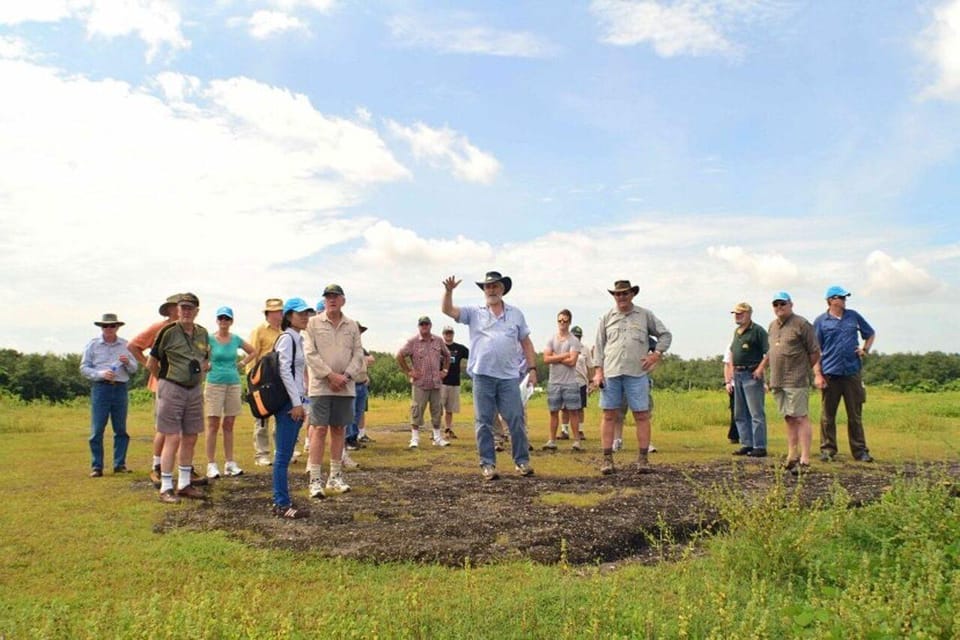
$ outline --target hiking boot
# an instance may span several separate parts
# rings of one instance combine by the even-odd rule
[[[151,470],[150,475],[150,480],[156,489],[159,489],[161,486],[161,473],[159,465],[155,465]]]
[[[870,454],[865,452],[857,456],[856,460],[860,462],[869,463],[875,462]]]
[[[748,457],[757,458],[762,458],[768,456],[766,448],[754,448],[746,454]]]
[[[216,462],[212,462],[207,465],[206,477],[210,479],[216,479],[220,477],[220,472],[218,466]]]
[[[352,470],[356,469],[360,467],[359,463],[358,463],[352,459],[347,451],[343,451],[341,462],[343,468],[348,470]]]
[[[835,459],[836,454],[829,451],[822,451],[820,455],[820,461],[825,462],[831,462]]]
[[[371,444],[376,442],[376,441],[365,434],[364,434],[360,436],[359,435],[358,442],[363,443],[369,443]]]
[[[316,499],[323,499],[326,495],[324,487],[324,481],[322,477],[316,477],[318,478],[311,479],[309,483],[309,497]]]
[[[205,499],[205,494],[191,484],[175,491],[177,496],[193,499]]]
[[[102,477],[103,475],[102,469],[96,468],[92,468],[89,477],[94,478]]]
[[[331,474],[327,481],[324,491],[326,495],[335,495],[348,492],[350,488],[343,479],[341,472],[336,474]]]
[[[442,437],[432,438],[432,445],[440,447],[446,447],[450,445],[450,443]]]
[[[642,474],[651,473],[652,471],[648,458],[648,452],[640,451],[636,460],[633,464],[632,467],[635,472]]]
[[[446,428],[444,432],[444,435],[445,439],[450,440],[456,439],[458,438],[452,429],[448,428]]]
[[[622,450],[623,448],[623,440],[621,439],[614,439],[613,444],[613,451],[617,452]]]
[[[614,462],[612,456],[604,456],[602,462],[600,466],[600,471],[602,475],[609,475],[614,473]]]
[[[651,443],[648,447],[648,453],[653,453],[658,451],[658,449]]]
[[[119,465],[113,468],[113,473],[116,474],[122,474],[131,473],[131,471],[124,465]]]
[[[791,460],[786,460],[782,467],[784,471],[792,471],[800,463],[799,459],[795,459]]]
[[[557,439],[562,440],[569,440],[571,435],[567,432],[563,431],[561,431],[560,435],[559,433]]]
[[[527,463],[520,463],[515,466],[516,471],[523,477],[528,477],[534,475],[534,471],[532,467]]]
[[[419,447],[419,439],[417,438],[411,438],[408,445],[408,449],[418,449]]]
[[[309,516],[309,512],[307,509],[295,507],[291,504],[286,506],[274,505],[272,508],[273,515],[280,518],[289,519],[301,519]]]
[[[495,467],[492,465],[482,465],[481,470],[482,476],[485,481],[490,481],[498,479],[498,474]]]
[[[232,477],[239,476],[243,474],[243,470],[233,461],[228,461],[225,465],[224,471],[225,475]]]
[[[357,441],[348,441],[350,442],[345,442],[344,449],[346,451],[358,451],[361,447]]]
[[[731,455],[740,456],[744,456],[748,455],[753,451],[753,447],[748,446],[744,446],[737,450]]]
[[[802,475],[806,475],[810,471],[810,467],[809,463],[798,462],[797,464],[790,472],[793,476],[798,477]]]
[[[176,496],[173,490],[169,489],[170,490],[163,491],[159,493],[159,500],[164,503],[171,504],[176,504],[180,502],[180,498]]]
[[[556,451],[558,447],[554,440],[549,440],[542,446],[542,450],[547,451]]]
[[[258,454],[255,458],[255,466],[272,466],[272,460],[268,454]]]
[[[583,451],[584,449],[581,439],[576,439],[571,446],[572,451]]]
[[[197,474],[194,467],[191,467],[190,476],[190,484],[196,486],[205,486],[209,484],[208,479]]]

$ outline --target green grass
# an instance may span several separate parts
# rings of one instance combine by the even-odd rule
[[[218,532],[152,531],[170,508],[157,502],[153,492],[133,487],[131,481],[146,479],[151,433],[150,405],[134,406],[130,419],[132,476],[88,480],[87,407],[82,401],[65,406],[29,405],[0,398],[0,611],[0,638],[277,638],[281,637],[390,638],[609,638],[890,637],[947,638],[960,636],[960,525],[955,485],[944,475],[925,481],[896,480],[880,503],[851,510],[841,489],[816,509],[802,508],[782,485],[748,503],[720,487],[706,495],[731,524],[727,532],[683,549],[680,561],[651,566],[624,562],[616,566],[542,566],[524,561],[458,569],[404,564],[377,565],[253,547]],[[959,393],[905,394],[871,389],[864,422],[872,454],[883,462],[957,461]],[[728,459],[725,400],[721,392],[657,393],[654,432],[657,464]],[[440,469],[476,474],[476,461],[466,420],[456,425],[461,438],[449,449],[406,452],[405,402],[372,399],[369,425],[378,444],[362,453],[375,465],[416,466],[442,459]],[[563,452],[535,457],[538,474],[596,474],[588,458],[596,453],[598,411],[591,406],[587,417],[588,456]],[[242,418],[238,427],[239,462],[250,473],[265,473],[253,467],[249,420]],[[534,444],[546,439],[547,412],[541,395],[528,408]],[[768,404],[772,451],[783,452],[782,423]],[[577,507],[566,493],[542,498]],[[605,508],[600,496],[598,501],[580,508]],[[836,465],[840,473],[854,463]]]

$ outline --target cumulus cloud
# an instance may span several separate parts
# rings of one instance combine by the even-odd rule
[[[392,36],[403,46],[421,47],[445,53],[490,55],[508,57],[537,58],[549,57],[555,54],[557,48],[537,35],[523,31],[506,31],[473,24],[458,24],[466,22],[474,22],[471,16],[447,16],[441,19],[435,17],[430,19],[408,16],[397,16],[388,21]]]
[[[932,294],[942,289],[944,285],[935,279],[924,269],[903,258],[896,259],[881,251],[877,250],[870,253],[865,262],[868,277],[867,282],[867,291],[871,293],[885,294],[895,297],[920,296]]]
[[[393,135],[409,144],[415,158],[429,162],[433,166],[449,170],[460,180],[487,184],[492,182],[500,170],[500,164],[493,155],[482,151],[472,144],[467,137],[447,127],[437,129],[420,122],[408,127],[391,120],[387,120],[388,127]]]
[[[7,2],[0,4],[0,24],[18,24],[30,22],[56,22],[67,19],[76,19],[84,24],[89,37],[113,38],[132,35],[139,37],[147,46],[145,57],[148,62],[152,62],[162,50],[176,51],[188,48],[190,44],[181,30],[181,15],[176,5],[170,0],[32,0],[28,2]]]
[[[931,63],[936,71],[936,80],[922,92],[924,97],[955,101],[960,99],[960,0],[947,0],[934,9],[932,22],[922,35],[919,42],[920,51]]]
[[[295,16],[282,12],[276,11],[258,10],[247,21],[249,33],[255,39],[266,39],[290,31],[309,32],[307,24]]]
[[[9,36],[0,36],[0,58],[6,58],[10,59],[21,58],[31,58],[30,49],[26,41],[21,38]]]
[[[793,261],[778,253],[750,252],[739,246],[712,246],[707,248],[707,254],[728,264],[733,270],[746,276],[751,280],[767,288],[776,288],[789,287],[799,282],[800,269]]]

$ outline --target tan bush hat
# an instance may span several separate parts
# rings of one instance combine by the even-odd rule
[[[268,298],[265,302],[264,312],[273,311],[283,311],[283,300],[279,298]]]

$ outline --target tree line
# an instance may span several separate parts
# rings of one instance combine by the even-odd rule
[[[81,354],[24,354],[12,349],[0,349],[0,392],[17,397],[25,401],[40,400],[55,402],[67,401],[89,394],[89,383],[79,372]],[[863,380],[867,386],[883,386],[903,391],[918,392],[933,392],[947,390],[960,390],[960,353],[929,352],[924,354],[906,353],[884,354],[872,353],[864,363]],[[668,354],[653,374],[655,388],[676,390],[719,389],[723,382],[721,357],[686,359]],[[393,353],[372,352],[376,359],[370,369],[370,392],[375,395],[405,395],[409,393],[409,382],[395,361]],[[141,367],[132,379],[131,388],[146,387],[147,372]],[[542,354],[538,354],[538,378],[543,385],[547,383],[548,367],[542,363]],[[470,391],[470,379],[463,375],[463,391]]]

